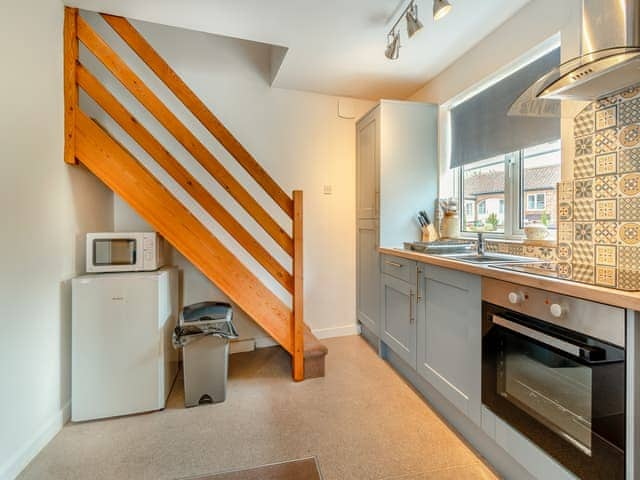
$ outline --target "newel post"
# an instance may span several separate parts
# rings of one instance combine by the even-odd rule
[[[292,320],[293,362],[293,377],[295,381],[299,381],[304,380],[304,314],[303,303],[304,299],[303,284],[303,192],[297,189],[293,194],[294,213],[293,218],[293,240],[294,244],[293,263],[294,288],[293,299]]]

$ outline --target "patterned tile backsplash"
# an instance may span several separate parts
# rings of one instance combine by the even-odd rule
[[[640,85],[602,100],[591,103],[574,118],[575,161],[573,166],[574,180],[559,184],[558,201],[558,245],[557,249],[558,271],[566,278],[588,283],[628,290],[640,290]]]

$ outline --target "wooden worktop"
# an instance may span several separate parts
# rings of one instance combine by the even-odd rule
[[[440,256],[432,255],[396,248],[379,248],[380,253],[404,258],[424,263],[466,272],[479,275],[484,277],[497,279],[567,295],[607,304],[640,311],[640,292],[631,292],[570,281],[527,274],[518,272],[514,272],[492,268],[486,265],[474,264]]]

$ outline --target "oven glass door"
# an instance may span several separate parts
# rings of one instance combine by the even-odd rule
[[[93,242],[93,264],[96,266],[124,266],[129,265],[136,266],[137,256],[136,248],[137,240],[132,238],[122,238],[120,239],[95,239]]]
[[[585,479],[611,479],[624,478],[625,407],[625,376],[624,349],[604,343],[486,303],[483,307],[483,368],[482,391],[483,403],[499,417],[526,436],[570,470]]]

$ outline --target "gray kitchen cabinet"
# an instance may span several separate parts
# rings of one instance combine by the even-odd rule
[[[384,343],[413,368],[416,368],[416,323],[417,310],[415,285],[399,279],[388,274],[382,274],[381,289],[381,316],[382,326],[381,338]]]
[[[380,310],[379,298],[380,270],[380,256],[378,252],[378,229],[377,220],[363,220],[358,220],[357,235],[357,318],[362,324],[378,337],[380,336],[380,324],[379,320]]]
[[[418,282],[421,299],[419,305],[417,321],[417,372],[477,425],[481,427],[481,323],[481,278],[478,276],[430,265],[420,264]]]
[[[376,108],[367,114],[357,123],[356,170],[357,185],[356,189],[357,219],[378,219],[379,204],[380,144],[380,109]]]
[[[437,151],[437,105],[423,103],[382,100],[379,104],[361,118],[356,125],[356,219],[357,225],[356,242],[357,320],[370,331],[380,338],[380,258],[377,252],[378,246],[401,247],[404,241],[414,241],[420,239],[420,230],[416,218],[417,211],[426,210],[432,217],[437,193],[438,174]]]

